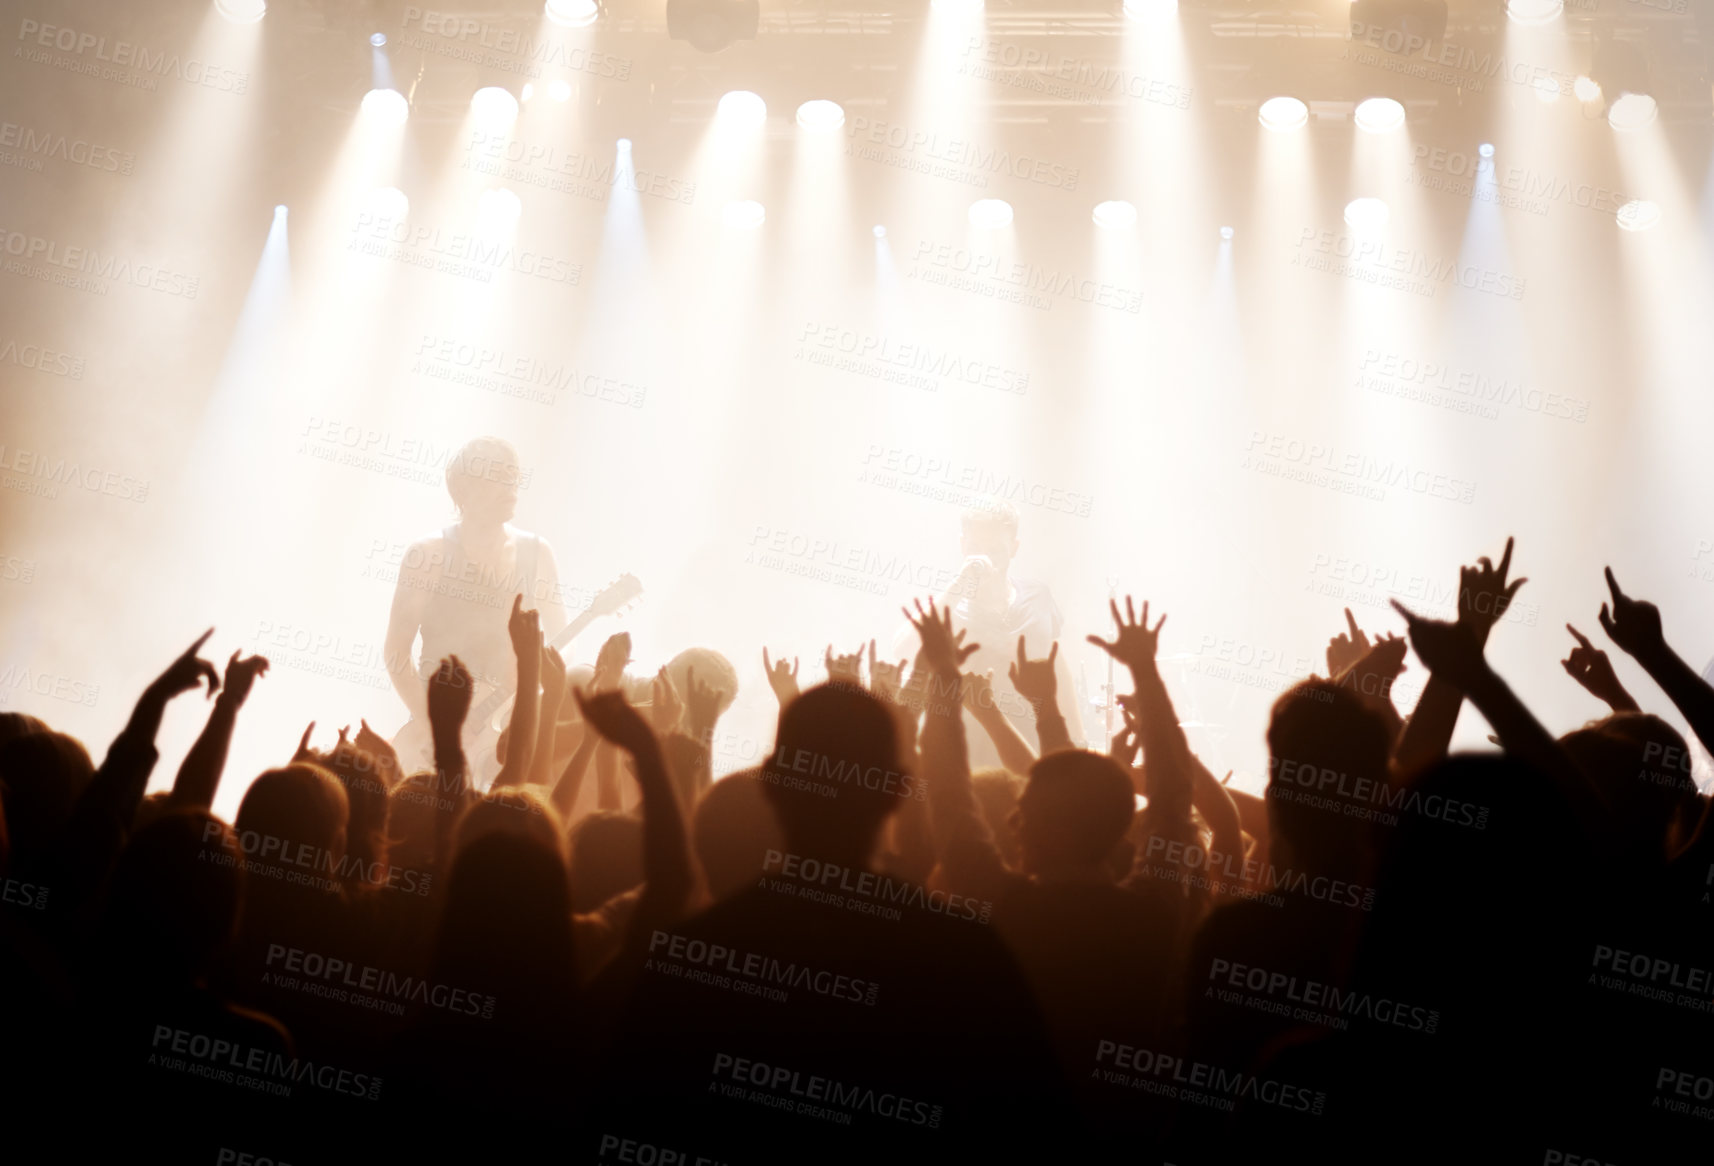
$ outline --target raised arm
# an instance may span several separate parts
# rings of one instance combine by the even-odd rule
[[[540,711],[540,679],[543,651],[539,611],[524,611],[520,594],[515,597],[508,623],[508,631],[516,658],[517,686],[508,733],[509,741],[506,760],[493,784],[495,788],[521,784],[531,769],[536,745],[537,724]]]
[[[542,695],[540,704],[539,725],[534,755],[527,781],[538,786],[546,786],[553,778],[553,766],[557,744],[558,720],[566,684],[566,666],[559,652],[551,647],[543,647],[540,671]]]
[[[247,698],[256,678],[267,673],[269,661],[259,655],[242,658],[235,650],[226,668],[224,687],[215,701],[207,723],[185,758],[177,774],[169,799],[174,807],[206,809],[212,806],[228,753],[237,715]]]
[[[1584,689],[1607,705],[1614,712],[1638,712],[1641,708],[1619,680],[1606,653],[1594,647],[1590,640],[1568,622],[1566,629],[1577,640],[1577,645],[1561,663],[1566,672]]]
[[[931,599],[926,613],[918,602],[916,615],[904,612],[919,634],[928,675],[921,745],[923,775],[927,785],[936,847],[942,868],[955,890],[991,899],[1000,893],[1008,872],[982,814],[972,786],[962,712],[962,664],[980,645],[963,643],[964,631],[953,632],[950,611],[939,609]]]
[[[205,683],[210,700],[220,687],[220,679],[213,665],[196,654],[214,631],[211,627],[143,691],[127,724],[111,746],[104,761],[80,799],[79,811],[111,816],[122,827],[127,829],[140,803],[158,755],[154,744],[168,701]]]
[[[1603,830],[1605,807],[1596,787],[1586,778],[1552,736],[1487,663],[1469,628],[1465,624],[1430,620],[1417,616],[1395,600],[1393,605],[1407,621],[1411,646],[1433,675],[1446,679],[1474,704],[1495,731],[1505,751],[1530,764],[1555,782],[1592,836]]]
[[[1054,641],[1046,658],[1034,661],[1028,660],[1025,650],[1025,636],[1019,635],[1016,661],[1009,665],[1008,675],[1014,688],[1033,708],[1042,757],[1074,747],[1058,699],[1058,680],[1056,668],[1058,659],[1058,642]]]
[[[1190,750],[1157,667],[1156,656],[1160,632],[1166,620],[1164,613],[1152,629],[1148,626],[1149,604],[1144,602],[1139,622],[1131,597],[1127,596],[1125,616],[1121,616],[1115,599],[1109,605],[1118,631],[1111,642],[1091,634],[1087,640],[1107,652],[1131,671],[1135,692],[1138,726],[1148,777],[1148,806],[1145,812],[1151,832],[1178,839],[1190,835],[1190,812],[1194,798]]]
[[[1465,693],[1447,677],[1431,673],[1416,706],[1396,741],[1392,760],[1394,781],[1407,780],[1442,760],[1448,752]],[[1479,558],[1475,567],[1461,567],[1457,619],[1480,653],[1493,627],[1504,614],[1527,577],[1507,582],[1515,540],[1509,537],[1498,568],[1486,556]]]
[[[1669,697],[1705,747],[1714,750],[1714,690],[1673,650],[1664,637],[1659,609],[1653,603],[1628,597],[1621,590],[1609,566],[1604,573],[1612,595],[1611,611],[1604,603],[1598,616],[1603,629],[1614,642],[1634,658]]]
[[[1003,766],[1014,774],[1027,775],[1037,759],[1036,755],[999,704],[993,689],[992,671],[981,674],[973,673],[965,675],[964,704],[995,746]]]
[[[645,885],[633,923],[633,935],[638,927],[645,929],[680,912],[688,901],[693,885],[692,866],[683,815],[657,738],[639,713],[627,703],[621,692],[588,693],[573,689],[591,735],[598,734],[631,756],[640,790],[643,825],[643,856]]]
[[[451,809],[437,812],[435,822],[435,856],[450,861],[453,828],[470,794],[467,763],[462,746],[462,729],[472,701],[473,682],[469,672],[455,654],[442,660],[427,684],[425,704],[431,730],[436,770],[435,806],[450,803]]]

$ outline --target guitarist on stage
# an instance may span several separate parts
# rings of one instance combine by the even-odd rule
[[[559,577],[552,549],[542,537],[510,525],[518,501],[520,468],[517,450],[500,438],[480,437],[466,444],[449,462],[445,472],[446,487],[457,512],[457,521],[412,545],[401,563],[383,652],[394,687],[418,725],[426,723],[426,683],[439,661],[456,653],[476,681],[478,702],[485,691],[514,686],[516,663],[506,627],[514,595],[523,594],[526,604],[540,610],[541,630],[550,641],[567,622],[558,597]],[[400,757],[406,768],[427,767],[433,757]],[[421,633],[420,668],[413,659],[413,646]],[[481,769],[488,758],[471,757],[472,769]]]

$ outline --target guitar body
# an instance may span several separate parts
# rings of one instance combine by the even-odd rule
[[[485,792],[502,768],[496,754],[498,739],[509,720],[513,692],[509,689],[479,687],[460,733],[473,788]],[[551,641],[552,648],[561,649],[598,617],[618,613],[642,594],[642,586],[634,576],[626,573],[602,590],[581,613]],[[434,768],[432,729],[426,719],[411,718],[391,740],[406,774]]]

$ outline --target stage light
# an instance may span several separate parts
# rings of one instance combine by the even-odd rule
[[[762,226],[767,218],[765,208],[761,203],[751,200],[736,200],[726,203],[722,210],[722,222],[728,228],[738,230],[752,230]]]
[[[1145,21],[1164,18],[1176,14],[1178,7],[1178,0],[1124,0],[1123,11],[1128,18]]]
[[[533,82],[527,82],[523,87],[519,95],[520,102],[527,103],[531,100],[534,94],[534,87]]]
[[[632,148],[632,143],[631,139],[625,138],[617,139],[616,146],[617,150],[621,153],[629,153]]]
[[[389,125],[403,124],[409,117],[409,105],[403,94],[393,89],[372,89],[364,97],[361,104],[362,115],[380,124]]]
[[[1099,227],[1107,229],[1121,229],[1133,227],[1137,219],[1137,210],[1132,203],[1120,200],[1101,202],[1095,206],[1093,212],[1093,222]]]
[[[477,231],[490,235],[502,234],[510,230],[521,216],[522,208],[521,200],[515,192],[505,187],[497,187],[483,191],[478,200],[477,209]]]
[[[369,191],[364,200],[364,210],[378,220],[394,223],[403,222],[409,214],[409,199],[398,187],[380,187]]]
[[[286,217],[288,213],[288,209],[283,203],[274,207],[274,214],[277,219]]]
[[[971,225],[980,229],[998,229],[1013,222],[1013,209],[1008,202],[998,199],[982,199],[972,203],[968,212],[968,219]]]
[[[1370,197],[1362,197],[1348,203],[1344,211],[1344,222],[1360,234],[1376,234],[1385,227],[1389,218],[1389,210],[1385,202],[1378,198]]]
[[[1307,124],[1308,109],[1305,103],[1295,98],[1284,96],[1269,98],[1260,105],[1259,120],[1264,127],[1278,131],[1295,130]]]
[[[970,15],[982,11],[984,4],[984,0],[931,0],[931,7],[933,11],[949,15],[959,16]]]
[[[1599,100],[1603,94],[1600,85],[1590,78],[1585,76],[1580,76],[1575,79],[1573,87],[1574,93],[1580,101],[1591,102]]]
[[[1481,158],[1486,159],[1490,159],[1494,156],[1495,150],[1494,146],[1490,143],[1485,142],[1478,145],[1478,153]]]
[[[1371,133],[1385,133],[1393,131],[1404,124],[1406,115],[1404,107],[1396,100],[1384,97],[1373,97],[1360,102],[1355,108],[1354,121],[1358,128]]]
[[[1228,241],[1232,239],[1235,233],[1233,228],[1229,226],[1222,226],[1219,233],[1221,238]]]
[[[1545,75],[1537,80],[1534,85],[1534,91],[1538,99],[1544,103],[1551,103],[1557,101],[1561,95],[1561,85],[1554,77]]]
[[[265,0],[215,0],[215,8],[217,13],[228,21],[245,24],[256,23],[264,18],[267,8]]]
[[[873,236],[878,239],[886,237],[887,232],[885,226],[876,224],[872,229]]]
[[[572,89],[570,83],[564,80],[555,80],[550,82],[547,91],[550,98],[557,102],[564,102],[570,99]]]
[[[797,124],[804,129],[814,131],[830,131],[844,125],[845,115],[843,108],[837,103],[830,100],[817,99],[806,102],[799,106],[796,115]]]
[[[1621,229],[1629,231],[1641,231],[1649,229],[1658,224],[1661,218],[1661,212],[1658,204],[1645,200],[1632,200],[1622,205],[1616,213],[1616,222]]]
[[[503,129],[516,119],[519,111],[519,101],[505,88],[491,86],[478,89],[471,99],[471,111],[480,126],[490,129]]]
[[[757,34],[760,7],[758,0],[667,0],[666,11],[669,40],[685,40],[701,52],[715,52],[727,47],[737,40],[754,40]]]
[[[1506,8],[1508,16],[1512,21],[1521,25],[1538,25],[1548,23],[1558,18],[1564,9],[1563,0],[1507,0]]]
[[[764,100],[753,92],[740,90],[726,93],[719,101],[716,115],[718,119],[731,125],[745,127],[760,126],[766,122],[767,110]]]
[[[595,0],[547,0],[545,7],[545,15],[552,22],[558,25],[569,27],[583,27],[591,24],[599,17],[599,7]]]
[[[1657,104],[1654,98],[1646,94],[1633,92],[1623,92],[1609,105],[1608,116],[1609,125],[1616,130],[1628,131],[1642,128],[1653,122],[1657,114]]]
[[[387,38],[385,34],[380,32],[375,32],[369,39],[369,43],[375,48],[381,48],[385,46],[387,42]]]

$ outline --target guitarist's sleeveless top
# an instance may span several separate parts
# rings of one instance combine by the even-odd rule
[[[506,630],[513,597],[522,591],[527,609],[538,605],[541,597],[536,594],[541,539],[533,533],[516,531],[516,567],[506,575],[469,564],[454,524],[442,530],[447,559],[432,575],[433,592],[421,623],[422,646],[419,673],[426,681],[444,656],[457,654],[477,681],[510,689],[516,681],[516,665]]]

